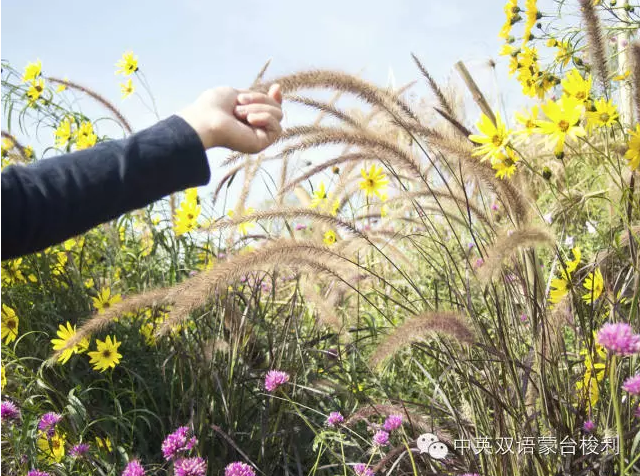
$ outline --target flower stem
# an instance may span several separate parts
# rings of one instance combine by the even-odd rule
[[[625,472],[624,444],[623,425],[617,394],[616,375],[616,357],[614,354],[611,359],[610,374],[609,380],[611,397],[613,404],[617,431],[619,442],[619,472],[620,476],[624,476]]]

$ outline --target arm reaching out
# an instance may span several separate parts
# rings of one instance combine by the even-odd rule
[[[273,85],[267,94],[223,88],[212,89],[205,92],[192,104],[179,113],[125,139],[105,142],[91,148],[36,162],[28,166],[12,165],[2,170],[2,217],[2,260],[41,250],[132,210],[143,207],[173,192],[209,183],[210,171],[205,150],[214,147],[224,147],[241,152],[256,153],[269,146],[280,134],[282,96],[278,85]]]

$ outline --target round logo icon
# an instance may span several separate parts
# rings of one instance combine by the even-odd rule
[[[443,443],[438,441],[431,444],[428,449],[428,453],[431,458],[438,460],[442,460],[447,456],[448,450],[447,446]]]
[[[434,459],[440,460],[445,458],[448,453],[448,448],[444,443],[439,441],[438,437],[434,434],[430,433],[424,433],[418,437],[416,444],[421,454],[426,453]]]

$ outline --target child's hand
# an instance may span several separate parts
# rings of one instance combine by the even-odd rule
[[[229,87],[220,87],[206,91],[192,104],[178,114],[190,124],[198,134],[205,148],[218,147],[224,147],[244,153],[256,153],[262,151],[276,140],[281,131],[280,122],[283,116],[281,108],[282,94],[279,85],[272,85],[267,94],[250,91],[239,91]]]

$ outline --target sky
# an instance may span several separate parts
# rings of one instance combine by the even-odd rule
[[[44,74],[68,78],[96,90],[118,105],[136,130],[154,124],[156,118],[135,96],[121,101],[119,83],[123,78],[114,75],[115,63],[125,51],[132,51],[139,57],[140,67],[153,91],[160,117],[166,117],[191,102],[206,88],[223,85],[246,88],[267,60],[272,59],[266,78],[311,68],[336,69],[355,74],[381,85],[387,85],[391,78],[399,86],[420,77],[410,55],[415,52],[437,81],[444,82],[450,76],[456,76],[452,66],[459,60],[463,60],[493,104],[497,104],[498,90],[506,102],[517,95],[515,81],[506,76],[506,59],[498,57],[500,42],[497,35],[504,20],[503,0],[394,0],[326,0],[319,2],[296,0],[238,0],[221,2],[213,0],[113,0],[96,2],[27,0],[4,0],[1,13],[1,57],[21,71],[29,61],[41,59]],[[488,64],[489,58],[498,61],[497,80]],[[415,93],[428,94],[424,85],[418,85]]]
[[[65,2],[5,0],[2,5],[1,56],[21,70],[28,61],[40,59],[46,74],[64,76],[95,89],[116,102],[137,127],[150,125],[154,120],[134,98],[121,102],[114,64],[124,51],[134,51],[154,93],[161,116],[166,116],[191,101],[205,88],[220,85],[247,87],[267,59],[272,60],[267,77],[310,68],[338,69],[356,74],[379,84],[386,84],[391,69],[398,85],[416,79],[418,75],[410,56],[413,51],[439,80],[445,80],[457,60],[464,60],[472,71],[487,70],[487,59],[496,58],[500,45],[496,36],[503,21],[502,0],[473,1],[469,0],[402,0],[396,1],[326,0],[322,2],[237,0],[226,2],[206,0],[154,0],[87,2],[69,0]]]

